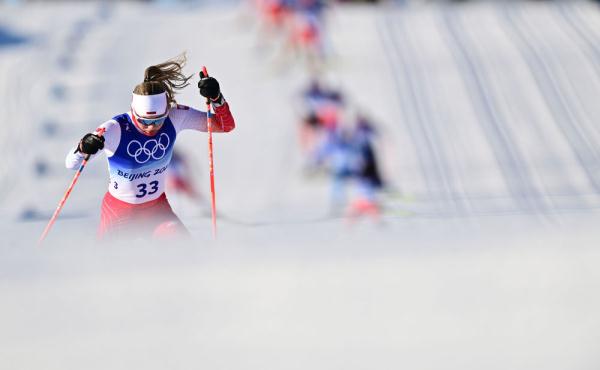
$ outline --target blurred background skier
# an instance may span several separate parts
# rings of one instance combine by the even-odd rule
[[[287,71],[291,65],[300,60],[310,71],[319,72],[325,64],[327,56],[324,35],[326,2],[322,0],[257,0],[249,2],[257,15],[258,24],[257,33],[257,50],[262,54],[271,53],[277,70],[282,71]]]
[[[313,159],[316,166],[322,166],[328,170],[331,177],[331,201],[330,205],[331,213],[335,215],[342,214],[352,219],[362,216],[369,216],[378,220],[381,210],[377,195],[384,185],[378,164],[374,142],[376,132],[372,123],[363,115],[358,115],[355,122],[351,125],[336,121],[325,129],[324,139],[318,148]]]
[[[66,156],[66,168],[76,169],[87,154],[93,158],[101,149],[106,154],[110,176],[108,190],[102,201],[100,224],[98,230],[98,239],[113,239],[122,237],[177,236],[185,236],[189,233],[173,211],[165,195],[166,173],[172,159],[173,148],[177,135],[183,130],[189,129],[207,132],[207,113],[186,106],[177,104],[174,97],[176,91],[188,86],[192,76],[185,76],[181,71],[187,60],[184,54],[165,62],[146,68],[143,82],[134,87],[130,111],[116,116],[100,125],[95,132],[86,134]],[[213,132],[229,132],[235,128],[234,119],[222,94],[217,79],[200,74],[199,93],[210,100],[215,113],[211,120]]]
[[[281,43],[288,32],[288,20],[291,15],[291,10],[288,5],[286,0],[252,0],[248,1],[256,14],[258,23],[256,42],[256,47],[258,52],[263,53],[267,52],[267,48],[272,45]]]
[[[381,211],[380,204],[377,195],[384,187],[384,182],[382,178],[374,144],[377,133],[373,124],[364,114],[357,114],[355,125],[352,135],[352,148],[356,153],[358,158],[354,170],[354,176],[357,186],[357,193],[349,206],[347,215],[352,218],[356,218],[363,215],[370,216],[378,220]]]
[[[326,5],[323,0],[288,0],[289,7],[294,10],[292,14],[289,18],[290,27],[287,46],[292,49],[294,57],[303,59],[308,69],[313,72],[317,72],[323,68],[326,56],[324,42],[325,13]]]
[[[170,164],[167,173],[167,190],[171,193],[176,193],[184,195],[192,200],[200,200],[200,193],[195,184],[193,178],[193,171],[184,153],[174,150],[172,155]]]
[[[319,169],[313,166],[317,163],[312,158],[319,149],[318,148],[326,138],[328,131],[335,130],[344,105],[344,98],[341,92],[322,83],[317,78],[313,78],[305,89],[301,92],[301,98],[297,100],[302,102],[297,109],[301,118],[301,122],[299,130],[299,142],[302,153],[309,161],[306,170],[310,172]]]

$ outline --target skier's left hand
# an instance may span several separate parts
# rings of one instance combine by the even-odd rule
[[[211,77],[205,76],[203,72],[200,72],[200,80],[198,84],[199,91],[202,96],[207,98],[213,101],[219,100],[221,96],[219,83],[215,78]]]

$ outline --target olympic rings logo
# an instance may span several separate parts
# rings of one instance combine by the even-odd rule
[[[151,159],[158,160],[162,159],[165,155],[170,144],[169,136],[165,133],[161,133],[157,139],[152,139],[147,141],[142,145],[139,141],[135,140],[130,141],[127,147],[127,152],[137,163],[142,164],[146,163]]]

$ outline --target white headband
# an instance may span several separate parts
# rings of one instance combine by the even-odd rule
[[[155,116],[160,116],[166,114],[167,110],[167,101],[166,92],[160,94],[150,95],[140,95],[133,93],[132,104],[132,108],[136,114],[141,115],[146,117]]]

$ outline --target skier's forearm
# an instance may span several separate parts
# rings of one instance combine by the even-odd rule
[[[68,153],[65,160],[65,165],[67,169],[76,169],[80,166],[83,161],[84,157],[84,155],[80,152],[79,151],[75,152],[77,148],[73,147]]]
[[[217,105],[213,104],[215,115],[213,116],[214,124],[213,128],[214,132],[227,132],[232,131],[235,127],[235,121],[229,109],[228,103],[223,100],[222,104]]]
[[[203,132],[207,132],[207,125],[206,112],[198,110],[182,105],[178,105],[176,108],[171,110],[169,116],[175,127],[177,133],[184,130],[190,129]],[[228,105],[224,99],[221,99],[221,101],[212,103],[215,114],[211,114],[212,120],[212,126],[213,132],[229,132],[235,128],[235,122]]]

